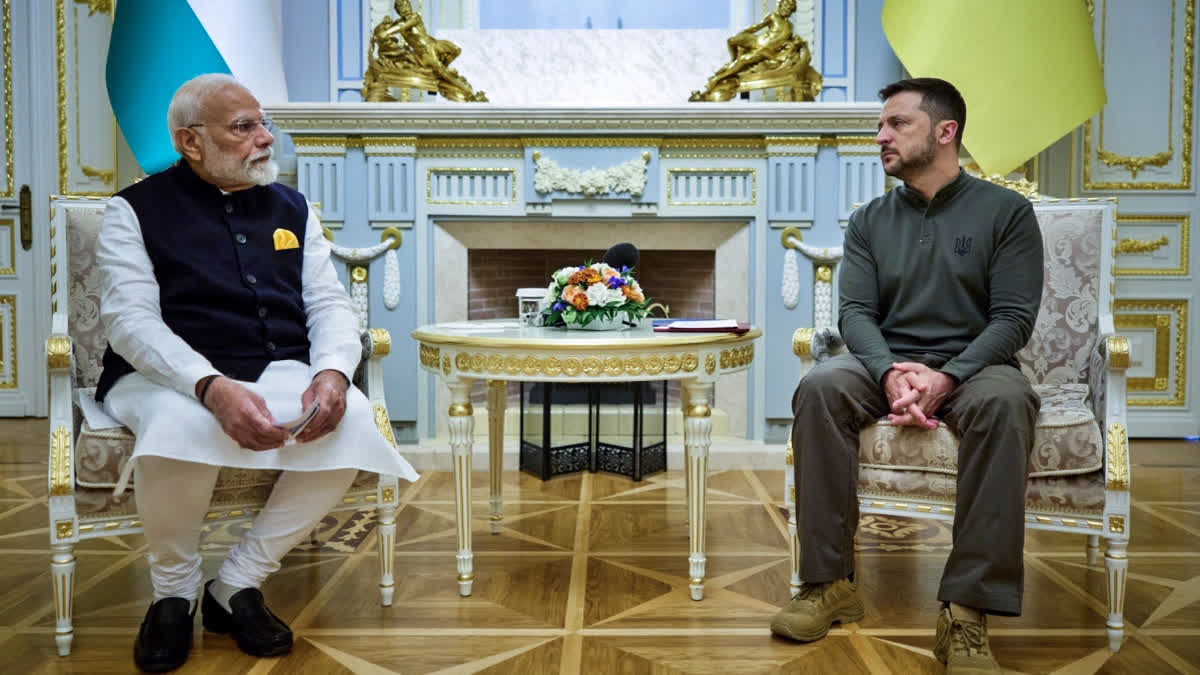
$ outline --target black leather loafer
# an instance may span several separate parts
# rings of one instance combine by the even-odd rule
[[[203,626],[208,631],[223,634],[232,634],[242,652],[258,657],[273,657],[288,653],[293,646],[293,636],[290,628],[267,608],[261,592],[255,588],[247,588],[237,592],[230,599],[231,612],[224,609],[210,593],[211,580],[206,585],[202,604]]]
[[[134,661],[138,668],[145,672],[164,672],[174,670],[182,666],[187,660],[192,641],[193,627],[193,614],[190,601],[180,597],[168,597],[155,602],[149,608],[141,625],[134,646]]]

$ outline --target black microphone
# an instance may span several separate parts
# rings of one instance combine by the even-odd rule
[[[620,271],[623,267],[631,269],[635,268],[640,258],[639,250],[631,243],[617,243],[606,251],[603,258],[604,263]]]

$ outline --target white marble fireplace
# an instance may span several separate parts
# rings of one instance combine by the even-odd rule
[[[699,219],[663,222],[633,217],[603,222],[602,227],[572,219],[563,222],[537,217],[501,222],[469,219],[442,220],[434,223],[434,254],[438,263],[434,269],[435,321],[440,323],[468,320],[468,294],[466,270],[469,249],[588,249],[602,251],[617,242],[628,241],[645,250],[695,250],[715,252],[714,269],[714,316],[747,321],[750,304],[749,271],[749,225],[745,219]],[[747,431],[746,393],[748,380],[746,372],[729,375],[718,384],[715,394],[714,425],[720,435],[745,436]],[[438,409],[448,404],[447,391],[439,390]],[[506,425],[506,435],[517,434],[514,424]],[[643,285],[644,290],[653,298],[655,290]],[[480,422],[475,429],[486,429],[486,423]],[[515,297],[512,303],[512,317],[516,312]],[[445,429],[439,425],[438,436]]]

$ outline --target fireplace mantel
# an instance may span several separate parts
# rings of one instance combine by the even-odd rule
[[[297,188],[320,207],[323,221],[341,247],[369,247],[400,232],[398,282],[384,263],[348,263],[339,272],[356,283],[356,297],[369,325],[389,329],[395,341],[384,375],[389,410],[399,438],[417,439],[445,434],[436,425],[447,395],[421,371],[415,344],[405,337],[420,324],[467,319],[466,265],[468,248],[599,249],[620,241],[633,241],[648,249],[714,251],[715,313],[761,326],[760,357],[750,372],[734,374],[717,389],[715,408],[727,417],[726,433],[760,441],[787,427],[796,368],[789,344],[794,327],[813,324],[814,269],[801,265],[797,302],[795,260],[785,265],[785,243],[797,232],[809,246],[838,246],[851,209],[883,192],[884,178],[874,138],[880,107],[877,103],[782,103],[734,102],[632,107],[515,107],[490,104],[406,103],[293,103],[269,106],[264,110],[291,139],[295,154]],[[834,263],[818,273],[826,281],[837,271]]]
[[[392,135],[441,134],[649,134],[672,135],[703,134],[719,135],[744,134],[810,134],[875,133],[880,107],[878,103],[785,103],[735,102],[731,103],[702,103],[647,107],[570,107],[562,106],[510,107],[485,104],[409,103],[292,103],[269,106],[266,112],[285,131],[308,134],[382,133]]]

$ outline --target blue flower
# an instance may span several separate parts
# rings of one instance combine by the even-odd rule
[[[562,301],[560,300],[555,302],[552,308],[555,311],[560,311],[566,308],[567,305]]]
[[[615,277],[610,277],[607,284],[608,288],[613,289],[618,288],[625,285],[627,283],[622,278],[613,276]]]

